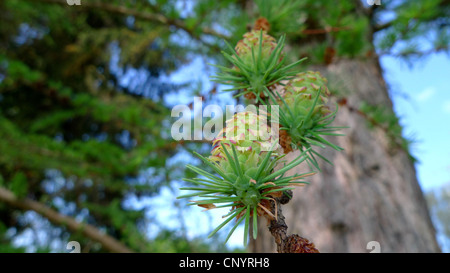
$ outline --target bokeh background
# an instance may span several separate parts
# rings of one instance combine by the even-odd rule
[[[207,155],[212,147],[209,141],[173,141],[170,132],[172,123],[171,108],[179,103],[191,106],[195,96],[203,97],[203,104],[234,105],[243,102],[209,79],[217,70],[208,64],[227,64],[220,52],[226,49],[224,39],[233,46],[261,15],[271,23],[271,34],[277,38],[284,33],[287,37],[286,58],[293,60],[308,56],[303,69],[313,66],[329,66],[344,60],[378,62],[393,105],[369,105],[370,99],[354,106],[373,122],[360,130],[385,129],[408,155],[417,172],[417,178],[426,200],[441,251],[450,252],[450,58],[450,2],[446,0],[389,1],[381,0],[379,5],[370,1],[258,0],[149,0],[121,1],[81,0],[79,5],[70,5],[64,0],[5,0],[0,2],[0,252],[70,252],[66,247],[69,241],[79,241],[82,252],[248,252],[242,245],[242,230],[238,230],[227,245],[223,244],[226,232],[207,238],[226,211],[201,212],[202,208],[187,206],[186,200],[175,199],[181,193],[177,188],[187,184],[181,179],[195,175],[184,167],[188,163],[201,166],[201,161],[192,156],[192,150]],[[339,93],[339,86],[331,88],[338,99],[352,97],[351,93]]]

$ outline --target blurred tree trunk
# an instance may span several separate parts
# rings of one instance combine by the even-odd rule
[[[440,252],[434,230],[423,194],[417,180],[414,165],[405,150],[392,147],[385,131],[379,128],[369,129],[366,119],[350,107],[341,106],[334,125],[351,127],[342,131],[346,137],[334,137],[332,141],[345,149],[342,153],[329,149],[323,151],[325,156],[333,162],[334,166],[320,161],[322,172],[309,178],[310,185],[296,189],[292,200],[282,208],[288,227],[288,234],[297,234],[314,242],[320,252],[370,252],[371,248],[367,249],[369,241],[378,241],[382,252]],[[334,79],[339,79],[351,93],[347,99],[347,105],[357,107],[364,101],[393,108],[377,59],[362,61],[353,59],[339,61],[328,66],[315,67],[310,69],[321,71],[329,80],[329,84]],[[250,252],[276,252],[276,246],[273,238],[267,229],[266,222],[263,218],[259,225],[258,238],[250,244]],[[301,173],[304,166],[300,166],[290,172]],[[287,161],[298,155],[298,151],[288,155]]]

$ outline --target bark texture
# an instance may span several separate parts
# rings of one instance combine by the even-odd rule
[[[312,241],[320,252],[370,252],[369,241],[378,241],[382,252],[440,252],[435,236],[435,231],[430,218],[426,202],[416,177],[415,167],[404,150],[392,147],[384,131],[378,128],[369,129],[365,118],[347,107],[340,107],[334,126],[350,126],[342,131],[347,136],[328,138],[346,150],[339,152],[329,149],[324,150],[324,154],[333,162],[334,166],[320,161],[322,172],[308,178],[311,184],[295,190],[291,201],[282,207],[289,234],[297,234]],[[362,101],[385,105],[392,108],[392,103],[382,76],[380,67],[376,61],[343,60],[325,67],[317,67],[312,69],[321,71],[329,80],[329,86],[336,87],[349,92],[347,98],[348,105],[358,107]],[[266,220],[259,223],[258,239],[250,244],[250,252],[276,252],[276,243],[267,228]],[[306,166],[299,166],[289,172],[306,173]],[[286,159],[291,160],[299,155],[298,151],[289,153]]]

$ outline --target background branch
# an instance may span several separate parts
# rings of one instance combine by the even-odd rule
[[[394,21],[389,21],[387,22],[382,24],[376,25],[373,27],[373,31],[376,32],[386,29],[392,26],[393,22]]]
[[[123,6],[112,5],[102,2],[93,2],[83,1],[81,6],[72,6],[72,8],[94,8],[101,9],[108,12],[112,13],[119,14],[126,16],[132,16],[136,18],[157,23],[176,27],[183,30],[187,32],[193,37],[200,40],[199,36],[194,33],[192,29],[188,28],[184,21],[179,19],[172,19],[167,17],[162,14],[143,12],[133,9],[127,8]],[[229,37],[220,33],[219,33],[212,29],[204,26],[201,30],[202,33],[224,39],[228,39]],[[67,6],[66,0],[35,0],[32,2],[39,2],[53,4],[57,4]]]
[[[302,31],[302,34],[307,35],[315,35],[328,33],[333,32],[337,32],[347,30],[351,30],[351,27],[347,26],[342,26],[344,27],[329,27],[322,29],[307,29]]]
[[[85,236],[100,243],[107,250],[111,252],[124,253],[131,253],[133,251],[112,237],[102,232],[92,225],[77,222],[77,221],[70,217],[63,215],[39,202],[27,198],[21,199],[17,198],[12,192],[0,186],[0,201],[16,208],[23,210],[31,210],[36,212],[49,220],[53,224],[67,227],[72,232],[80,232]]]

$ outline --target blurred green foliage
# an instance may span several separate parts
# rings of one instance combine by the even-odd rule
[[[443,252],[450,253],[450,183],[447,183],[428,191],[426,194],[426,199],[430,208],[430,213],[438,234],[438,241],[440,244]]]

